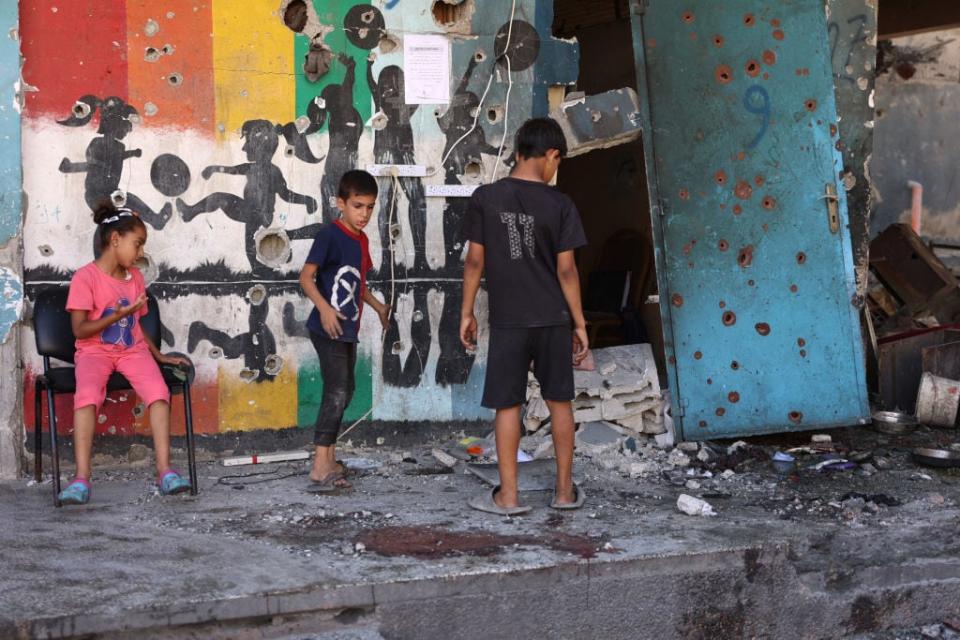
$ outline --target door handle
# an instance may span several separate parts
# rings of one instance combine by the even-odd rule
[[[840,229],[839,204],[839,198],[835,184],[827,184],[825,188],[825,195],[822,199],[826,200],[829,226],[831,234],[837,234]]]

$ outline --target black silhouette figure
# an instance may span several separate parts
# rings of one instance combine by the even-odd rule
[[[375,134],[374,154],[377,164],[415,164],[415,150],[411,119],[419,105],[405,105],[404,86],[404,74],[401,68],[395,65],[387,66],[381,71],[378,83],[373,76],[373,55],[367,63],[367,78],[373,96],[375,108],[386,117],[386,125]],[[414,240],[415,256],[413,271],[417,273],[426,273],[429,269],[426,259],[426,202],[422,182],[416,178],[400,178],[399,182],[409,201],[408,217]],[[380,198],[379,229],[384,251],[383,270],[389,270],[390,260],[394,260],[390,231],[390,213],[394,192],[394,183],[392,179]],[[394,222],[399,224],[399,218],[395,214]]]
[[[431,348],[430,324],[427,300],[428,292],[434,285],[430,283],[416,283],[411,286],[414,302],[414,319],[411,326],[411,336],[412,346],[405,360],[401,362],[401,355],[393,352],[400,339],[399,326],[395,318],[391,318],[390,326],[387,330],[382,357],[382,373],[385,383],[402,388],[414,388],[420,385]]]
[[[358,157],[358,147],[363,128],[361,115],[354,106],[355,60],[341,53],[337,58],[347,69],[342,85],[327,85],[320,94],[328,114],[329,148],[332,152],[327,161],[321,183],[323,221],[328,223],[336,220],[340,215],[334,201],[337,195],[340,179],[346,172],[356,168]]]
[[[242,148],[250,162],[235,166],[208,166],[202,172],[203,179],[209,179],[215,172],[246,176],[246,183],[242,197],[228,193],[215,193],[190,206],[178,197],[177,206],[184,220],[188,222],[200,214],[221,210],[231,219],[245,224],[245,248],[252,269],[256,274],[265,270],[256,260],[255,233],[262,227],[266,228],[272,225],[277,196],[290,203],[305,205],[309,214],[316,211],[318,205],[312,197],[296,193],[289,189],[281,171],[272,161],[278,146],[278,138],[283,129],[265,120],[251,120],[243,124],[242,133],[245,142]]]
[[[189,325],[187,351],[193,353],[201,341],[205,340],[222,350],[224,359],[234,359],[243,357],[246,369],[258,372],[254,381],[258,382],[275,379],[276,373],[268,373],[268,360],[276,354],[276,342],[273,334],[266,323],[269,307],[266,297],[258,304],[250,304],[248,324],[248,332],[234,336],[210,327],[202,321],[194,321]]]
[[[134,122],[138,117],[138,111],[118,97],[108,97],[102,101],[95,96],[87,95],[78,99],[73,116],[57,122],[62,125],[72,127],[86,126],[100,109],[100,120],[98,131],[99,137],[93,139],[87,147],[85,162],[74,162],[64,157],[58,169],[64,173],[86,173],[85,186],[85,200],[92,212],[103,200],[112,200],[119,187],[123,170],[123,162],[129,158],[138,158],[143,155],[140,149],[128,150],[122,140],[132,131]],[[125,205],[138,213],[143,221],[158,230],[163,228],[172,215],[172,206],[168,201],[159,212],[155,212],[136,195],[127,192]]]

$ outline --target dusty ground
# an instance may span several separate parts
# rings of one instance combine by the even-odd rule
[[[862,635],[902,626],[904,602],[858,591],[894,588],[883,568],[895,566],[898,579],[916,570],[915,582],[960,579],[960,472],[919,467],[908,453],[916,444],[949,446],[958,440],[956,432],[921,429],[910,436],[886,437],[864,428],[832,432],[834,452],[860,461],[852,471],[818,472],[807,469],[825,454],[801,455],[799,473],[779,476],[768,461],[773,452],[810,443],[810,434],[752,440],[749,444],[711,443],[704,453],[688,444],[684,453],[639,442],[636,455],[611,450],[577,458],[577,473],[583,476],[589,503],[578,513],[560,513],[548,510],[549,492],[531,492],[524,498],[536,508],[530,516],[509,519],[470,512],[464,501],[484,487],[475,476],[439,465],[429,452],[433,445],[451,446],[453,439],[418,447],[347,448],[341,457],[373,459],[379,467],[355,479],[355,489],[335,495],[305,494],[307,463],[225,468],[212,460],[200,464],[201,492],[197,497],[162,498],[153,491],[149,460],[120,464],[101,457],[91,505],[54,511],[49,501],[50,483],[17,482],[0,485],[0,549],[5,570],[0,578],[0,633],[37,624],[105,629],[124,612],[183,608],[187,602],[228,601],[258,593],[430,580],[507,571],[510,575],[549,567],[610,566],[643,558],[681,557],[740,549],[739,570],[748,582],[770,569],[772,585],[786,572],[806,590],[838,604],[835,615],[846,635],[881,639],[921,637],[914,635]],[[737,594],[735,606],[703,610],[668,622],[677,637],[838,637],[817,622],[804,631],[765,636],[743,610],[760,602]],[[916,618],[906,623],[939,624],[960,615],[960,599],[953,605],[910,603]],[[719,514],[713,518],[685,516],[675,509],[681,492],[707,500]],[[414,637],[380,619],[383,637]],[[379,615],[365,609],[352,622],[369,625]],[[645,477],[628,477],[637,462],[645,462]],[[842,611],[840,594],[848,594],[853,604]]]

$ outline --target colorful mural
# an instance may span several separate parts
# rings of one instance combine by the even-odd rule
[[[373,163],[427,166],[427,178],[380,179],[379,223],[368,228],[375,271],[369,283],[378,297],[394,297],[395,317],[384,337],[375,314],[364,314],[356,396],[346,417],[354,420],[371,410],[373,419],[446,421],[487,417],[478,404],[485,364],[484,335],[477,356],[465,354],[457,338],[463,244],[458,235],[466,200],[426,197],[427,184],[472,184],[492,179],[504,137],[500,174],[506,172],[512,134],[525,118],[548,113],[547,87],[574,84],[578,62],[577,44],[552,38],[552,0],[516,0],[500,0],[479,11],[473,0],[457,4],[424,0],[389,0],[370,4],[341,0],[247,0],[240,11],[228,0],[117,0],[106,2],[43,3],[21,0],[20,13],[26,99],[23,122],[24,190],[28,199],[24,237],[27,294],[68,283],[73,271],[93,258],[91,207],[104,197],[138,208],[150,228],[143,270],[160,305],[165,349],[188,352],[198,368],[194,404],[196,428],[203,433],[313,425],[321,392],[318,362],[303,327],[310,303],[299,292],[297,276],[318,226],[335,218],[334,194],[341,173]],[[409,105],[404,102],[403,38],[424,33],[446,34],[451,43],[450,105]],[[99,418],[99,432],[125,435],[149,430],[137,399],[131,394],[112,397]],[[31,352],[33,336],[25,330],[27,426],[33,428],[32,380],[43,365]],[[59,431],[70,433],[70,398],[61,398]]]

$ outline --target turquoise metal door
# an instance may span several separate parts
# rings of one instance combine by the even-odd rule
[[[682,438],[689,440],[833,427],[867,422],[869,414],[862,343],[845,198],[826,15],[824,0],[633,0],[632,13],[639,90],[644,99],[644,135],[662,312],[676,423]]]

